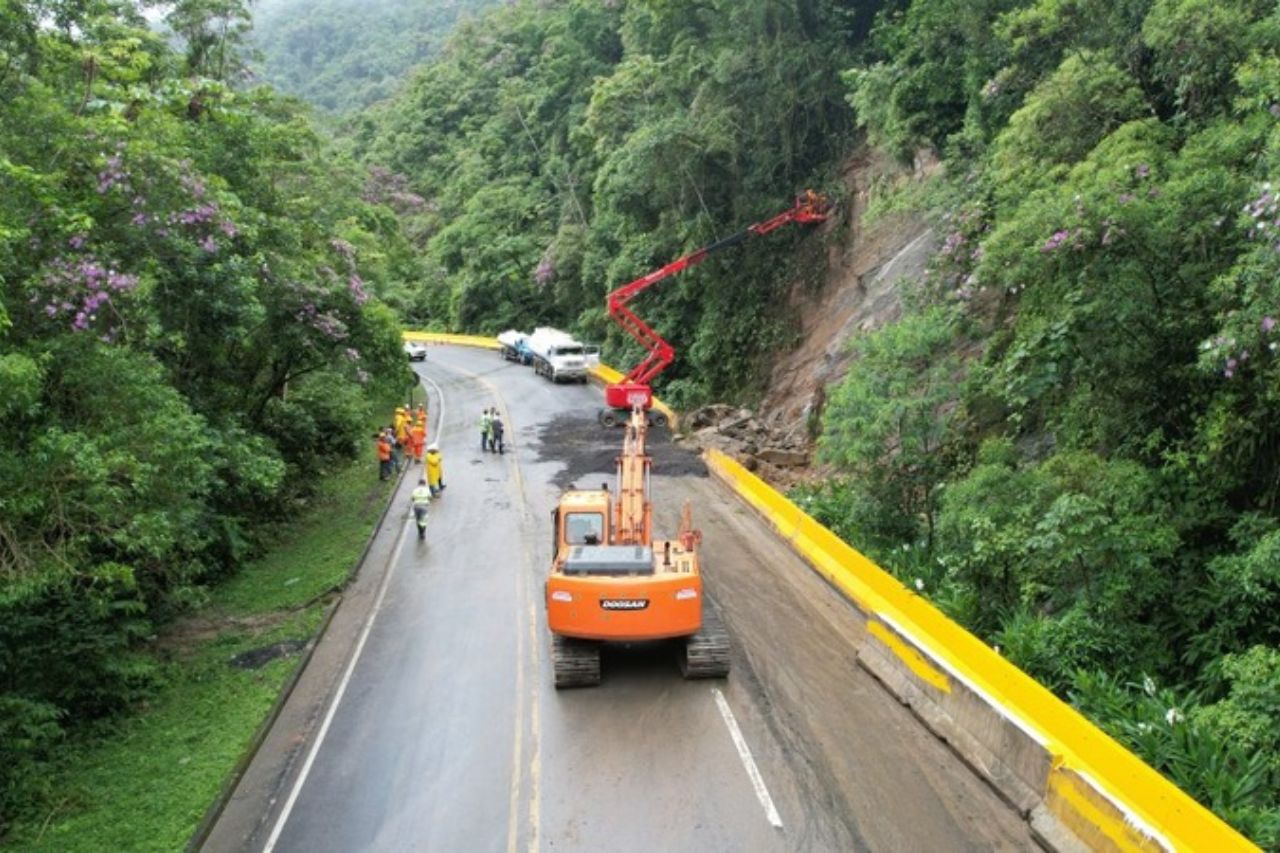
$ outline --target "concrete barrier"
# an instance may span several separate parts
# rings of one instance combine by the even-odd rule
[[[1211,851],[1257,850],[1254,845],[1051,693],[725,454],[710,449],[704,456],[711,472],[752,508],[817,571],[852,602],[865,622],[866,634],[858,652],[859,661],[1026,817],[1043,840],[1056,849]]]

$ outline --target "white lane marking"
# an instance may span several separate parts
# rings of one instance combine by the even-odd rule
[[[263,853],[272,853],[308,776],[351,679],[380,610],[391,580],[399,561],[410,525],[410,520],[406,517],[397,539],[389,567],[384,575],[373,607],[362,629],[355,649],[305,762],[280,815],[263,849]],[[437,414],[437,436],[442,427],[444,418],[444,396],[440,386],[425,376],[421,377],[436,389],[439,402]]]
[[[263,849],[263,853],[270,853],[276,845],[310,771],[352,677],[377,615],[380,610],[392,576],[399,561],[410,523],[407,518],[401,529],[394,551],[391,564],[383,578],[375,604],[362,630],[356,647],[315,740],[287,801]]]
[[[712,688],[716,703],[732,737],[742,763],[751,781],[758,799],[764,809],[768,822],[776,828],[782,828],[783,824],[749,748],[727,701],[719,688]]]

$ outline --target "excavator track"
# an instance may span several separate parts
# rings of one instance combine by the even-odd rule
[[[730,646],[728,634],[714,608],[705,603],[701,630],[686,640],[680,660],[682,675],[687,679],[722,678],[728,675],[730,668]]]
[[[555,688],[597,686],[601,680],[600,644],[596,642],[572,639],[553,633],[552,656]]]

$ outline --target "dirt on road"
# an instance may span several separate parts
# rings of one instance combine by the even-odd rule
[[[595,482],[578,482],[587,476],[595,474],[612,475],[616,469],[617,458],[621,450],[624,432],[622,428],[609,429],[600,425],[594,417],[570,412],[559,414],[539,428],[538,461],[557,462],[566,467],[552,480],[558,488],[566,489],[572,486],[593,487]],[[652,472],[656,475],[677,477],[684,476],[708,477],[708,472],[698,452],[673,443],[670,431],[665,428],[651,428],[647,433],[647,446],[654,459]]]

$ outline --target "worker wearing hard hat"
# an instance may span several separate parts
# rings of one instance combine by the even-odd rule
[[[439,494],[445,487],[443,479],[442,458],[438,445],[434,442],[427,448],[426,459],[426,479],[430,490],[430,494],[434,496]]]
[[[423,541],[425,537],[426,522],[430,503],[433,494],[425,478],[420,478],[418,486],[412,491],[410,501],[418,531],[418,538]]]
[[[425,421],[419,421],[414,423],[409,432],[409,439],[414,461],[419,464],[423,464],[423,458],[424,448],[426,441],[426,428]]]
[[[500,454],[504,454],[504,437],[505,429],[504,424],[500,415],[496,409],[494,409],[491,416],[490,425],[490,448]]]
[[[379,462],[379,479],[385,481],[391,476],[392,468],[392,443],[388,435],[384,432],[375,433],[377,457]]]

